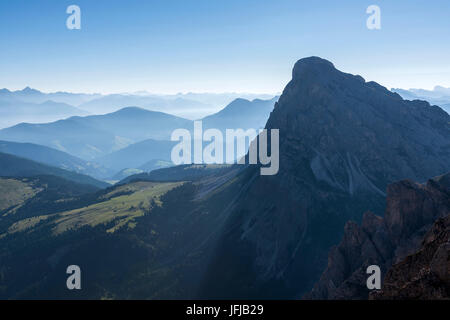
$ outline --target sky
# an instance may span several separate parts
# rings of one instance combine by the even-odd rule
[[[417,0],[329,0],[313,1],[291,0],[144,0],[0,0],[0,88],[21,89],[28,86],[45,91],[95,92],[102,93],[145,91],[156,93],[201,92],[235,92],[274,93],[281,92],[291,77],[292,67],[298,59],[314,55],[330,60],[339,70],[360,75],[390,88],[432,88],[436,85],[450,87],[450,0],[425,1]],[[381,8],[381,30],[370,30],[366,27],[367,7],[374,4]],[[66,26],[67,15],[66,10],[69,5],[78,5],[81,10],[81,30],[69,30]]]

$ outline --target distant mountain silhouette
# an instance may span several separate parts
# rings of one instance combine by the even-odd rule
[[[20,143],[4,141],[0,141],[0,152],[10,154],[59,168],[95,177],[101,179],[108,177],[112,174],[111,170],[104,167],[97,163],[86,161],[61,151],[44,146],[30,143]]]
[[[160,112],[150,111],[135,107],[127,107],[110,114],[77,118],[78,121],[97,128],[101,130],[113,133],[118,136],[137,142],[146,139],[170,139],[172,131],[178,128],[189,128],[191,121],[186,119]]]
[[[201,119],[204,130],[213,128],[221,130],[225,139],[226,129],[258,129],[263,128],[273,108],[276,98],[269,100],[256,100],[250,101],[243,99],[236,99],[219,112],[210,116]],[[117,151],[96,159],[100,163],[110,168],[117,170],[121,170],[125,168],[139,168],[147,162],[154,160],[159,160],[170,161],[172,147],[178,142],[150,139],[139,142]],[[183,123],[179,128],[185,128],[192,132],[193,127],[193,123]]]
[[[208,105],[217,106],[215,107],[219,110],[230,104],[233,101],[237,99],[253,100],[258,99],[265,100],[269,100],[273,98],[276,94],[264,94],[242,93],[235,92],[229,93],[196,93],[191,92],[187,93],[181,93],[174,95],[175,97],[192,100],[198,101]]]
[[[192,121],[159,112],[155,112],[133,107],[128,107],[113,113],[99,116],[75,117],[50,123],[40,124],[31,124],[23,123],[0,131],[0,139],[18,142],[29,142],[49,146],[87,160],[92,160],[125,147],[130,144],[147,139],[170,139],[171,132],[178,128],[187,128],[191,126]],[[145,158],[143,162],[150,160]]]
[[[66,179],[67,180],[75,182],[79,184],[91,185],[98,188],[104,188],[108,186],[107,183],[97,180],[92,177],[50,166],[26,159],[9,154],[0,153],[0,177],[30,177],[44,175],[51,175]]]
[[[118,171],[127,168],[140,168],[150,161],[158,159],[158,160],[171,161],[171,151],[174,145],[178,143],[173,141],[148,139],[131,145],[102,157],[96,159],[96,161],[108,167]]]
[[[6,102],[39,104],[49,100],[70,105],[78,108],[84,112],[91,114],[105,114],[117,111],[125,107],[134,106],[153,111],[158,111],[167,113],[192,120],[201,118],[207,115],[218,111],[235,99],[237,98],[254,99],[270,99],[274,96],[267,94],[237,93],[182,93],[169,95],[157,94],[152,94],[148,92],[144,92],[112,94],[107,95],[64,92],[57,92],[45,93],[38,90],[27,87],[22,90],[12,91],[5,88],[0,90],[0,101]],[[30,122],[28,118],[18,122]],[[60,118],[54,118],[48,121],[60,120]],[[8,124],[11,125],[17,124],[17,122]],[[82,115],[81,113],[70,115]]]
[[[42,103],[49,100],[60,103],[76,106],[100,96],[99,94],[91,94],[77,93],[61,92],[45,93],[35,89],[27,87],[22,90],[11,91],[5,88],[0,90],[0,101],[17,101],[37,104]]]
[[[168,141],[174,129],[183,128],[193,131],[193,121],[160,112],[150,111],[135,107],[127,107],[110,114],[81,117],[73,117],[55,122],[38,124],[23,123],[0,130],[0,139],[10,141],[43,145],[65,152],[85,160],[95,160],[117,172],[124,169],[138,168],[148,162],[154,160],[170,160],[170,152],[175,143]],[[202,119],[205,130],[209,128],[216,128],[222,131],[225,138],[225,129],[251,128],[258,129],[263,127],[273,108],[276,98],[269,100],[254,100],[236,99],[222,110],[217,113]],[[103,176],[99,173],[94,176],[98,177]],[[150,140],[161,140],[161,142],[152,141]]]
[[[79,104],[93,98],[97,95],[79,94],[67,93],[63,92],[49,93],[44,93],[26,86],[23,90],[11,91],[7,89],[0,89],[0,129],[18,124],[23,122],[40,123],[54,121],[75,116],[85,116],[91,113],[76,107]]]
[[[180,97],[171,97],[152,95],[113,94],[111,94],[91,100],[80,105],[79,108],[95,114],[104,114],[113,112],[129,106],[136,106],[147,110],[164,112],[192,119],[197,118],[199,114],[204,114],[214,107],[213,105],[205,104],[198,101],[188,99]]]
[[[436,86],[433,90],[415,89],[403,90],[405,89],[392,89],[391,91],[395,92],[401,95],[404,99],[411,100],[424,100],[430,102],[431,104],[435,104],[439,106],[449,114],[450,114],[450,88],[445,88],[440,86]]]
[[[215,128],[225,132],[225,129],[239,128],[246,129],[263,129],[278,97],[276,97],[270,100],[264,100],[256,99],[252,101],[240,98],[233,101],[222,110],[212,115],[206,117],[202,119],[204,129]]]
[[[32,123],[54,121],[59,119],[66,118],[77,115],[79,116],[88,115],[87,112],[67,104],[53,101],[51,100],[47,100],[38,103],[24,102],[17,100],[2,100],[0,95],[0,128],[4,128],[21,122],[34,122]]]

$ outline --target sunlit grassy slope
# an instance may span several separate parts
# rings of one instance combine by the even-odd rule
[[[34,227],[40,222],[48,219],[49,223],[53,224],[53,233],[57,235],[69,230],[75,230],[85,226],[89,226],[93,227],[103,224],[113,224],[105,231],[113,232],[122,227],[133,228],[135,227],[134,219],[141,216],[150,211],[155,206],[161,205],[160,197],[170,190],[183,184],[183,182],[135,182],[127,185],[119,186],[108,193],[99,198],[100,202],[84,207],[69,211],[25,219],[15,223],[8,229],[8,233],[20,232]]]
[[[38,190],[34,189],[25,179],[23,180],[4,178],[0,178],[0,211],[19,205],[36,194]]]

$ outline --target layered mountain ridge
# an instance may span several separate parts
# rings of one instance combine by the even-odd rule
[[[137,107],[126,107],[115,112],[102,115],[93,115],[84,117],[76,116],[66,119],[48,123],[21,123],[11,127],[0,130],[0,139],[8,141],[39,144],[69,153],[85,160],[104,159],[106,164],[117,162],[120,166],[124,160],[121,152],[115,154],[123,159],[110,159],[116,156],[113,153],[134,144],[138,144],[150,139],[161,141],[153,153],[157,154],[158,158],[146,158],[139,165],[154,159],[162,159],[167,160],[170,156],[170,150],[173,145],[170,141],[171,133],[176,129],[182,128],[193,131],[193,121],[161,112],[147,110]],[[202,119],[205,128],[217,128],[225,133],[225,129],[251,128],[258,129],[263,126],[267,119],[276,99],[266,100],[256,100],[250,101],[242,99],[237,99],[218,113]],[[139,148],[135,145],[127,155],[129,158],[139,156],[132,150]],[[128,167],[112,167],[117,171]],[[235,116],[241,117],[239,123],[234,120]],[[128,168],[132,165],[137,165],[130,161]],[[146,154],[139,155],[145,157]]]
[[[0,279],[0,297],[126,298],[184,299],[189,298],[300,298],[314,286],[326,266],[328,252],[342,237],[345,224],[350,220],[361,221],[363,212],[370,211],[382,216],[386,202],[385,194],[389,184],[407,178],[421,181],[450,171],[450,116],[439,108],[420,101],[407,101],[377,84],[339,71],[328,61],[315,57],[299,60],[293,69],[293,76],[270,115],[266,128],[280,130],[280,170],[276,176],[260,176],[260,165],[232,166],[197,165],[172,167],[133,176],[99,193],[57,205],[55,209],[6,225],[3,240],[7,245],[0,253],[4,262],[0,270],[5,276]],[[65,282],[65,270],[69,261],[77,261],[91,273],[82,290],[73,294],[59,284]],[[22,279],[23,261],[32,261],[32,270]],[[378,218],[373,218],[371,225],[378,226]]]

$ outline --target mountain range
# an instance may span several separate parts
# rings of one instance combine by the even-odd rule
[[[100,97],[100,94],[93,94],[75,93],[63,92],[45,93],[35,89],[27,87],[22,90],[11,91],[5,88],[0,90],[0,100],[14,102],[21,101],[21,102],[38,104],[47,101],[51,101],[70,105],[77,106],[90,100]]]
[[[1,259],[0,298],[133,299],[189,299],[300,298],[310,292],[327,266],[328,253],[344,236],[344,227],[351,219],[366,226],[363,212],[373,212],[371,226],[375,229],[381,219],[390,219],[390,232],[407,241],[406,233],[426,220],[426,224],[444,213],[435,214],[435,202],[427,201],[424,193],[432,197],[448,179],[444,174],[450,171],[450,116],[440,108],[423,101],[408,101],[378,84],[337,70],[331,62],[317,57],[298,60],[293,69],[292,78],[272,109],[268,106],[263,108],[269,117],[265,129],[279,129],[280,167],[277,176],[260,176],[261,165],[209,165],[199,164],[169,167],[127,177],[115,185],[101,190],[68,196],[60,184],[26,180],[20,177],[0,178],[0,187],[18,192],[0,194],[0,220]],[[98,134],[107,140],[119,136],[125,150],[137,136],[151,145],[154,141],[136,128],[120,128],[122,136],[106,131],[122,124],[116,114],[94,117],[76,118],[39,126],[18,126],[0,131],[0,138],[38,137],[75,138],[94,146]],[[85,271],[83,290],[65,290],[66,267],[74,261]],[[420,207],[433,209],[405,217],[401,214],[382,215],[397,204],[400,208]],[[433,188],[398,181],[408,179],[422,183],[435,176],[444,177],[430,182]],[[392,272],[384,292],[388,296],[399,279]],[[400,185],[406,192],[401,205],[391,195]],[[224,114],[246,114],[233,106],[248,103],[238,100]],[[143,110],[128,107],[124,112],[142,116]],[[64,180],[69,191],[75,188],[71,181]],[[422,203],[409,195],[424,197]],[[64,136],[69,124],[75,128]],[[62,201],[55,196],[56,189],[61,193]],[[78,132],[81,122],[86,133]],[[52,188],[41,190],[43,185],[48,185]]]
[[[11,126],[21,122],[31,122],[36,123],[53,121],[76,115],[83,116],[88,115],[88,112],[82,110],[67,104],[48,100],[41,103],[35,103],[16,101],[6,101],[0,100],[0,128],[3,128]]]
[[[152,111],[158,111],[193,120],[198,119],[219,111],[234,100],[238,98],[270,100],[273,96],[265,94],[227,93],[183,93],[167,95],[144,92],[113,94],[93,94],[62,92],[45,93],[38,90],[27,87],[22,90],[11,91],[5,88],[0,90],[0,112],[2,116],[0,128],[11,126],[23,122],[49,122],[72,116],[81,116],[91,114],[101,114],[112,113],[126,107],[135,106]]]
[[[89,162],[96,162],[116,172],[126,169],[136,169],[153,160],[169,161],[171,150],[175,143],[170,141],[172,131],[179,128],[184,128],[193,131],[193,121],[159,112],[151,111],[135,107],[127,107],[110,114],[81,117],[73,117],[55,122],[38,124],[23,123],[0,130],[0,140],[37,144],[53,148]],[[218,113],[202,119],[204,128],[217,128],[222,131],[225,137],[225,129],[250,128],[258,129],[262,127],[272,111],[276,98],[269,100],[253,100],[237,99]],[[96,177],[106,177],[103,173],[90,174]]]
[[[102,96],[82,104],[78,107],[84,110],[90,110],[90,112],[97,114],[104,114],[114,112],[128,106],[138,106],[143,109],[168,113],[182,117],[193,119],[199,118],[206,113],[210,113],[213,110],[217,110],[217,106],[207,104],[193,100],[186,99],[181,97],[174,98],[152,95],[136,95],[112,94],[110,95]]]
[[[191,93],[168,95],[157,95],[144,92],[142,93],[116,94],[112,94],[99,97],[79,105],[81,109],[98,114],[113,112],[128,106],[137,106],[148,110],[157,111],[168,113],[181,117],[193,120],[202,118],[209,114],[219,111],[233,101],[240,98],[248,100],[260,99],[269,100],[273,98],[273,95],[263,94],[227,93],[219,93],[215,94],[209,93]]]
[[[190,126],[191,121],[163,113],[150,111],[134,107],[129,107],[110,114],[96,116],[76,117],[45,124],[30,124],[24,123],[8,128],[0,130],[0,136],[3,140],[19,142],[28,142],[43,145],[57,149],[87,160],[92,160],[125,147],[135,142],[147,139],[170,139],[170,135],[173,130]]]

